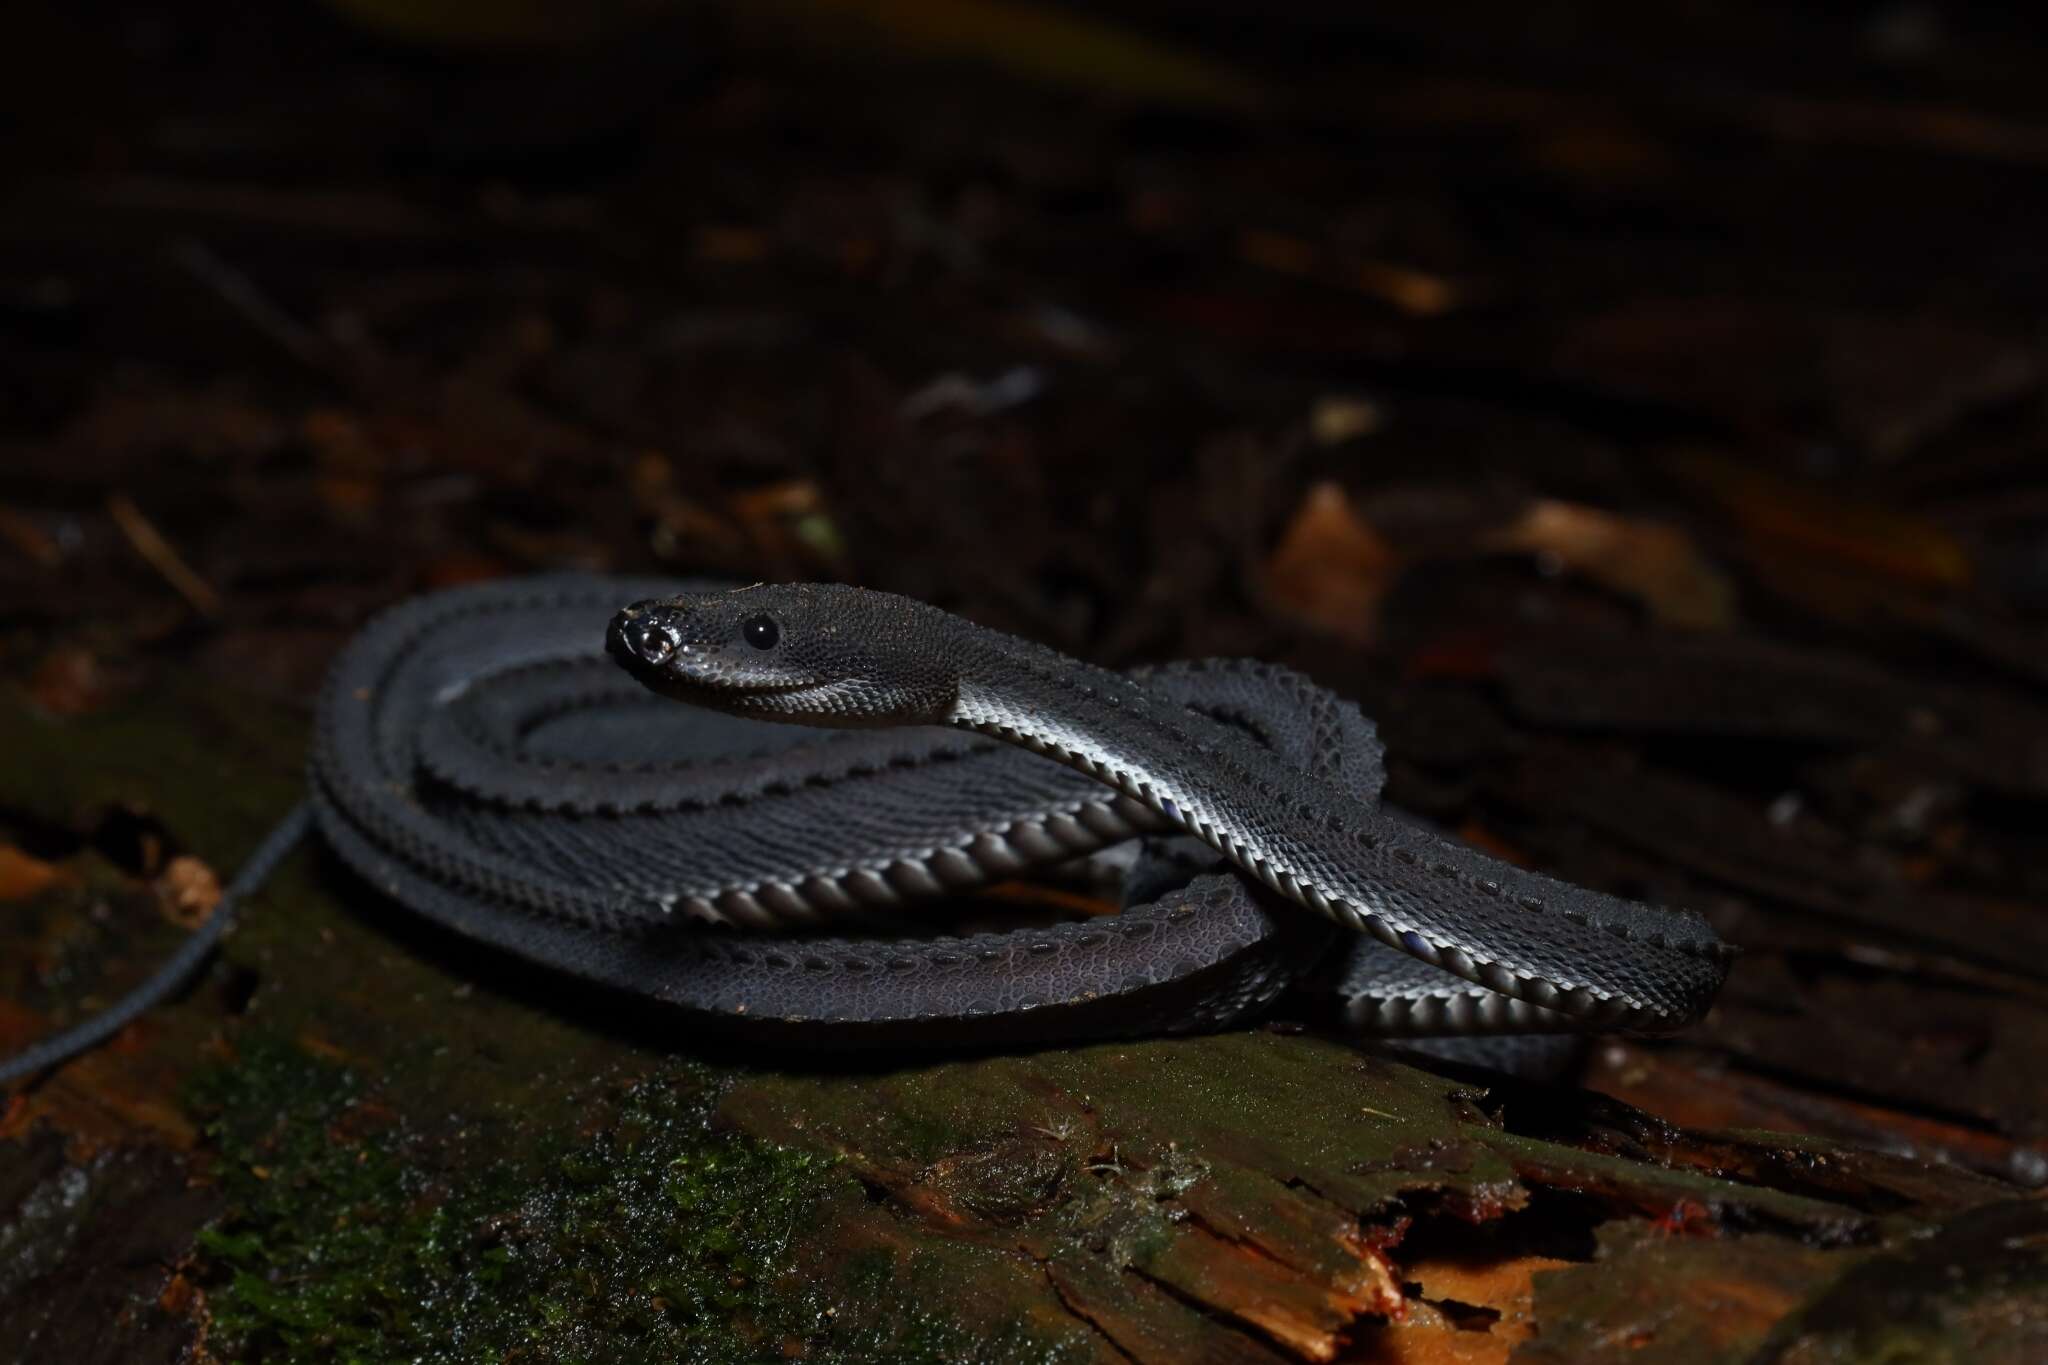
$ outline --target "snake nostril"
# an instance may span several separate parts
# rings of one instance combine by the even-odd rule
[[[614,617],[607,634],[608,651],[627,661],[653,666],[662,665],[675,651],[680,637],[670,616],[651,603],[640,603],[627,608]]]

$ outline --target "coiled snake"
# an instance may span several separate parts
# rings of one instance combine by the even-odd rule
[[[756,1037],[836,1044],[1046,1039],[1218,1028],[1254,1014],[1311,971],[1326,979],[1348,1024],[1373,1035],[1680,1028],[1700,1015],[1723,980],[1730,952],[1698,916],[1582,890],[1494,860],[1380,810],[1381,749],[1359,711],[1288,670],[1236,660],[1113,673],[900,597],[837,585],[765,585],[741,588],[566,575],[457,588],[404,602],[366,627],[336,661],[317,707],[308,801],[265,840],[206,927],[119,1006],[0,1065],[0,1080],[43,1067],[105,1036],[176,987],[310,821],[345,862],[386,894],[463,935]],[[1130,881],[1157,893],[1111,917],[962,936],[905,936],[915,901],[1087,856],[1140,835],[1199,840],[1219,866],[1170,886],[1154,860]]]

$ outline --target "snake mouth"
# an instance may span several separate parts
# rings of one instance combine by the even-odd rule
[[[711,709],[731,711],[753,699],[785,697],[816,690],[817,685],[809,682],[760,682],[734,678],[722,674],[712,678],[669,666],[647,674],[636,674],[642,682],[674,700],[700,705]]]

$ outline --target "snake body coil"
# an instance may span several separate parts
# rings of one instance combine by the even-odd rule
[[[1700,918],[1581,890],[1489,859],[1380,811],[1380,746],[1358,710],[1287,670],[1234,660],[1113,674],[908,600],[852,588],[804,585],[725,590],[678,582],[562,576],[465,587],[410,600],[375,620],[340,655],[319,701],[309,770],[313,821],[328,844],[375,887],[457,933],[735,1030],[829,1044],[1078,1037],[1216,1028],[1255,1013],[1320,963],[1353,1027],[1380,1034],[1681,1027],[1703,1011],[1724,976],[1728,952]],[[914,934],[916,902],[1164,833],[1206,845],[1220,866],[1107,919],[953,937]],[[5,1078],[91,1042],[95,1020],[0,1067]]]

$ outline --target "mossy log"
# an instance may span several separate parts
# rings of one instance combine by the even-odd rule
[[[74,1361],[220,1360],[1427,1361],[2037,1360],[2048,1356],[2048,1207],[1995,1180],[1803,1137],[1685,1130],[1583,1092],[1438,1075],[1342,1040],[1277,1030],[976,1056],[839,1060],[749,1056],[697,1043],[678,1026],[424,929],[313,850],[294,858],[186,998],[9,1098],[0,1145],[0,1357]],[[228,695],[157,695],[63,722],[12,699],[0,709],[0,805],[31,846],[5,909],[4,1044],[17,1045],[132,981],[180,932],[165,922],[162,869],[175,853],[227,870],[296,796],[302,720]]]

